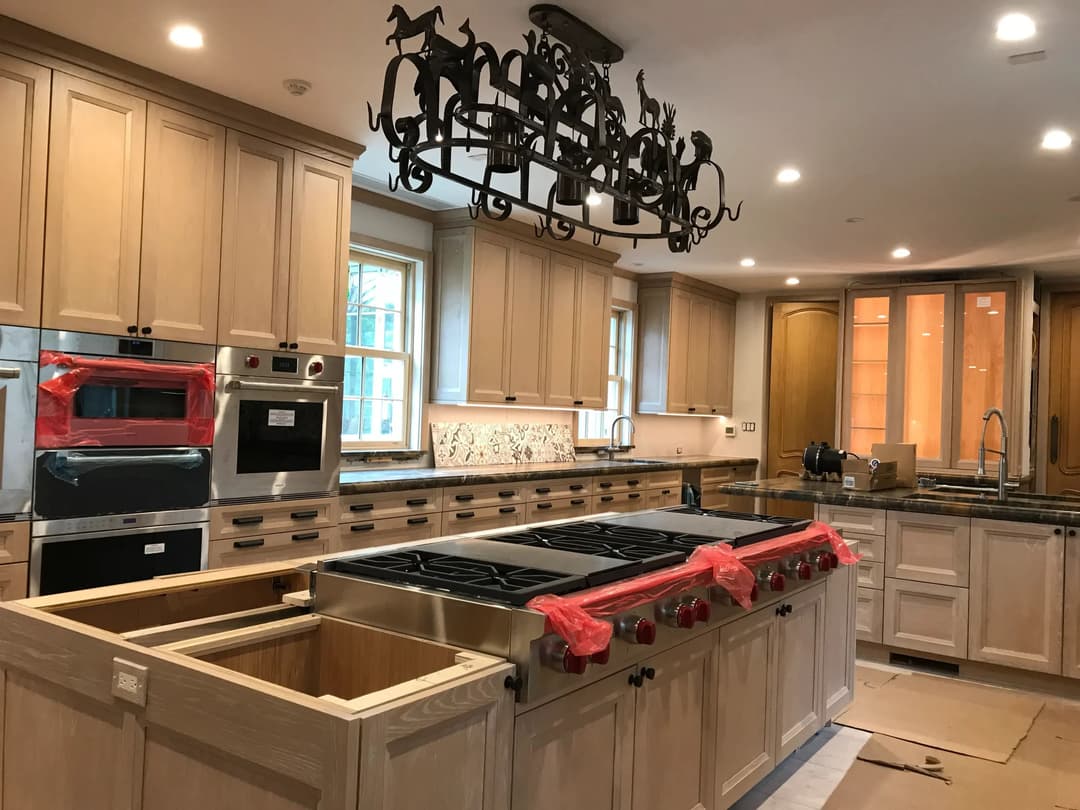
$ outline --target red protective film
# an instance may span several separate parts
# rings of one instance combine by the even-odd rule
[[[40,367],[54,366],[71,370],[55,378],[39,384],[36,429],[37,448],[48,449],[93,446],[209,446],[213,442],[215,381],[213,364],[170,364],[111,358],[85,358],[52,351],[41,351]],[[185,416],[178,418],[87,418],[76,415],[75,398],[80,388],[88,385],[129,389],[138,388],[161,388],[182,390],[185,401]]]
[[[852,565],[861,558],[850,550],[837,532],[826,524],[814,522],[805,530],[734,550],[726,545],[699,546],[685,563],[623,581],[565,596],[542,595],[533,599],[525,606],[546,615],[548,632],[556,633],[567,642],[573,655],[585,656],[602,651],[610,644],[613,626],[602,618],[630,611],[644,604],[679,595],[695,587],[721,586],[746,610],[752,609],[751,592],[755,583],[752,566],[781,559],[828,543],[843,565]]]

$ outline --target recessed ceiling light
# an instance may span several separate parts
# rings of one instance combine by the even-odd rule
[[[747,268],[753,268],[756,264],[756,259],[749,257],[741,259],[740,266]]]
[[[193,26],[188,24],[182,24],[174,26],[170,30],[168,36],[171,43],[179,47],[187,49],[197,49],[203,47],[203,35],[201,31]]]
[[[587,206],[594,207],[600,205],[602,202],[602,197],[593,189],[586,197],[585,202]]]
[[[797,277],[788,277],[785,281],[786,286],[795,286],[800,284],[800,279]]]
[[[911,253],[910,249],[901,246],[894,249],[891,253],[892,257],[896,259],[902,259],[910,257]]]
[[[793,167],[785,167],[780,170],[776,176],[777,182],[784,184],[791,184],[796,182],[801,178],[801,174],[799,170]]]
[[[1000,18],[997,23],[996,32],[997,39],[1009,42],[1022,41],[1034,37],[1036,33],[1036,26],[1034,20],[1026,14],[1018,13],[1009,13]]]
[[[1041,147],[1046,150],[1057,151],[1067,150],[1072,145],[1072,136],[1064,130],[1056,128],[1047,131],[1043,136]]]

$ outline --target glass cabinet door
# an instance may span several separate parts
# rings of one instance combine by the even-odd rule
[[[883,293],[870,293],[852,296],[850,300],[848,341],[850,348],[850,361],[846,386],[849,393],[845,430],[845,449],[862,456],[869,456],[873,443],[887,441],[889,336],[891,297]]]
[[[947,467],[951,458],[949,443],[952,369],[952,339],[951,316],[953,293],[949,289],[921,290],[902,295],[904,319],[904,366],[902,442],[916,444],[917,460],[934,466]]]
[[[989,407],[998,407],[1009,415],[1006,380],[1011,378],[1011,352],[1007,339],[1009,318],[1015,317],[1011,289],[970,286],[959,289],[957,303],[959,330],[958,360],[960,367],[956,375],[957,383],[958,438],[955,462],[959,467],[976,465],[983,426],[982,416]],[[987,448],[1000,449],[1000,432],[996,421],[987,432]],[[996,470],[997,456],[989,456],[988,471]],[[1020,436],[1018,425],[1013,432]]]

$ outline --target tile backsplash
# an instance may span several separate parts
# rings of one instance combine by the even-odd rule
[[[565,424],[527,423],[431,422],[432,452],[435,467],[449,467],[553,462],[571,462],[575,460],[574,443],[570,426]]]

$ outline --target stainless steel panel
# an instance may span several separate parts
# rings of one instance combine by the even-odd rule
[[[100,534],[129,529],[149,529],[180,526],[187,524],[209,521],[209,508],[138,513],[119,515],[108,515],[56,520],[34,520],[31,525],[31,533],[33,537],[40,537],[92,532]]]
[[[331,383],[344,381],[344,357],[310,354],[301,354],[285,350],[273,351],[224,346],[217,350],[217,373],[224,375],[233,375],[254,378],[290,380],[320,380]],[[296,359],[297,372],[274,371],[272,361],[274,357]],[[258,358],[258,367],[253,369],[248,364],[248,358]],[[323,371],[315,373],[311,371],[313,363],[320,363]]]
[[[532,568],[565,574],[588,575],[613,569],[634,567],[634,562],[613,558],[594,556],[538,547],[480,539],[443,540],[422,549],[427,552],[457,556],[468,559]]]
[[[4,361],[29,362],[37,362],[39,353],[40,331],[35,328],[8,326],[0,326],[0,360]]]
[[[41,334],[41,349],[59,351],[72,354],[111,357],[124,357],[138,360],[201,363],[215,363],[215,347],[211,345],[159,340],[137,336],[123,337],[55,330],[43,330]],[[148,343],[151,347],[148,354],[136,353],[123,347],[135,342],[144,348]]]

